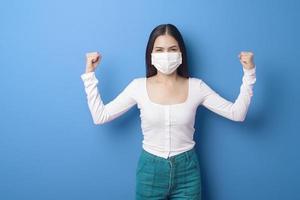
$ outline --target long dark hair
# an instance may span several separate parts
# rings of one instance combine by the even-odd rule
[[[157,74],[157,70],[151,63],[151,53],[153,49],[154,43],[156,38],[161,35],[167,35],[167,34],[173,37],[177,40],[180,50],[182,54],[182,63],[177,69],[177,74],[183,77],[184,77],[188,78],[189,76],[187,62],[187,57],[185,45],[181,34],[175,25],[171,24],[161,24],[154,28],[150,34],[146,49],[146,59],[145,57],[146,63],[146,77],[150,77],[156,74]]]

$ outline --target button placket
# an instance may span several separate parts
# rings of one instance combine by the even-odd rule
[[[167,153],[167,157],[169,157],[170,151],[170,144],[171,140],[170,129],[171,120],[170,122],[170,105],[169,105],[165,107],[165,132],[166,130],[165,135],[165,145]]]

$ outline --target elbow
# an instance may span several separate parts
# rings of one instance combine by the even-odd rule
[[[106,121],[97,120],[93,120],[94,125],[101,125],[106,123]]]
[[[98,121],[93,121],[94,125],[99,125],[104,124],[102,122]]]
[[[96,125],[102,125],[112,120],[112,118],[110,118],[107,114],[106,116],[103,117],[103,116],[98,117],[94,116],[93,119],[93,123]]]
[[[239,114],[237,115],[233,114],[232,120],[238,122],[244,122],[246,117],[246,113],[244,114]]]
[[[245,121],[248,110],[248,107],[246,106],[242,108],[237,109],[239,108],[236,108],[232,109],[231,113],[231,117],[233,121],[239,122],[243,122]]]
[[[93,124],[96,125],[101,125],[105,123],[104,121],[99,118],[94,117],[92,118],[93,120]]]
[[[237,122],[241,122],[245,121],[245,118],[244,117],[240,118],[237,118],[233,120]]]

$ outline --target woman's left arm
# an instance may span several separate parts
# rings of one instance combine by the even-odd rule
[[[234,103],[224,98],[211,88],[202,80],[201,80],[200,84],[201,94],[203,94],[203,98],[201,104],[210,110],[222,116],[234,121],[244,121],[253,95],[253,87],[256,81],[256,66],[253,61],[253,52],[241,52],[239,55],[243,68],[243,72],[244,72],[242,80],[242,84],[240,87],[240,92]]]

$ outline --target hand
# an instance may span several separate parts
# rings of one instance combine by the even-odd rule
[[[90,52],[86,53],[86,73],[91,72],[95,70],[97,66],[100,62],[102,58],[102,55],[98,52]]]
[[[238,56],[242,65],[245,69],[250,69],[254,68],[255,65],[253,59],[254,61],[254,54],[251,52],[242,51]]]

